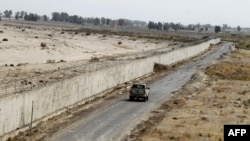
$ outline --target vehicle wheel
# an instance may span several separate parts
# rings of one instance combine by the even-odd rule
[[[131,100],[129,101],[133,101],[133,97],[128,98]]]
[[[147,97],[144,97],[143,100],[145,103],[147,101]]]
[[[147,96],[146,99],[149,100],[149,96]]]

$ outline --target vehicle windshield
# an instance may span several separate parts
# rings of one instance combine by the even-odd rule
[[[131,87],[134,88],[141,89],[145,89],[145,85],[141,85],[135,84]]]

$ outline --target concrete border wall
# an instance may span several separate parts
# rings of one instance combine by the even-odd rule
[[[158,63],[168,65],[175,63],[194,56],[199,54],[203,52],[209,48],[210,44],[216,44],[220,42],[220,39],[212,39],[212,40],[193,46],[180,48],[169,52],[165,54],[157,55],[152,57],[134,60],[127,63],[122,64],[108,68],[92,72],[85,73],[79,76],[70,79],[64,80],[49,86],[44,87],[35,91],[27,92],[10,96],[0,100],[0,138],[17,129],[28,125],[30,121],[31,109],[32,105],[32,101],[34,101],[34,114],[33,118],[35,122],[47,116],[62,110],[69,106],[76,104],[76,103],[87,99],[99,93],[123,83],[127,82],[150,73],[153,71],[154,63]]]

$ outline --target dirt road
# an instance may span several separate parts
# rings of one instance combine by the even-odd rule
[[[223,43],[220,47],[216,52],[209,55],[197,61],[189,63],[181,67],[176,71],[149,85],[151,89],[150,93],[149,102],[144,102],[134,101],[132,102],[128,100],[128,95],[126,94],[115,101],[107,104],[97,110],[92,112],[88,115],[70,127],[63,130],[59,132],[55,135],[50,138],[50,140],[57,141],[90,141],[88,140],[97,141],[122,140],[140,121],[146,119],[149,113],[154,109],[158,107],[171,96],[171,93],[175,91],[180,90],[183,85],[188,82],[196,70],[202,67],[206,66],[211,62],[219,58],[224,53],[228,52],[230,47],[231,43]]]

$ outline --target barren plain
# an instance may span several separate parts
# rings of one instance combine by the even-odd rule
[[[0,82],[7,83],[7,82],[32,76],[41,74],[51,70],[56,70],[79,65],[93,61],[97,61],[100,59],[110,58],[119,56],[145,52],[146,51],[164,48],[171,46],[169,49],[180,46],[180,44],[176,42],[160,39],[138,38],[135,37],[93,33],[89,32],[77,32],[71,31],[72,29],[60,27],[52,26],[21,24],[6,23],[0,22]]]

